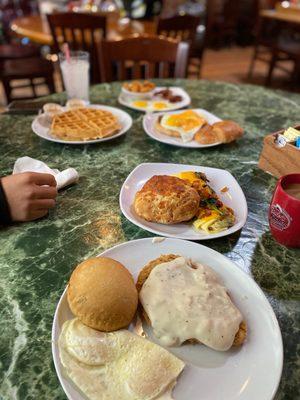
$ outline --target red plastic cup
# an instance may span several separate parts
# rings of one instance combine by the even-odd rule
[[[300,183],[300,173],[284,175],[280,178],[275,189],[269,210],[269,223],[271,232],[274,238],[280,243],[288,247],[295,247],[300,248],[300,200],[288,194],[285,190],[289,184],[296,183]]]

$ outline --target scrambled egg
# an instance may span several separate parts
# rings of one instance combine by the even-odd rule
[[[196,218],[193,223],[194,228],[197,230],[202,230],[210,234],[219,232],[225,230],[234,225],[235,219],[233,210],[222,203],[215,192],[208,184],[208,180],[204,174],[191,171],[185,171],[174,175],[179,178],[189,182],[198,192],[201,199],[198,212]]]

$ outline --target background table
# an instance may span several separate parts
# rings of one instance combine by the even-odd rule
[[[254,278],[263,289],[275,310],[283,335],[285,358],[283,376],[276,400],[299,400],[299,354],[296,349],[299,338],[299,304],[300,252],[282,247],[274,241],[270,234],[267,219],[268,206],[276,180],[258,169],[257,163],[262,144],[262,138],[268,133],[299,122],[300,108],[300,95],[268,91],[262,88],[248,85],[244,86],[191,80],[187,81],[166,81],[186,88],[192,98],[192,106],[204,108],[223,118],[232,118],[246,128],[245,136],[236,143],[201,150],[183,149],[162,144],[152,140],[142,131],[142,113],[130,112],[134,119],[133,127],[124,137],[103,144],[79,146],[61,145],[45,141],[34,135],[31,130],[32,117],[0,116],[0,175],[9,174],[17,157],[26,155],[43,160],[51,166],[63,169],[69,167],[77,168],[81,177],[78,184],[60,192],[55,209],[51,211],[49,217],[37,222],[16,225],[0,230],[0,392],[4,400],[19,399],[65,399],[54,370],[51,353],[51,326],[56,305],[74,267],[85,258],[91,257],[118,243],[152,235],[128,222],[121,214],[118,199],[121,185],[132,169],[142,162],[169,162],[202,165],[227,169],[237,178],[246,196],[249,209],[248,221],[242,231],[228,237],[202,243],[226,255]],[[118,83],[101,85],[91,88],[91,101],[116,106],[120,87]],[[53,95],[51,100],[60,99],[62,95]]]
[[[300,24],[300,13],[295,12],[295,13],[289,12],[291,13],[281,11],[279,10],[261,10],[260,13],[260,17],[276,20],[296,24]]]
[[[41,17],[40,15],[31,15],[33,16],[21,17],[14,20],[11,25],[11,28],[16,35],[23,37],[27,37],[34,42],[45,45],[53,45],[52,37],[49,26],[46,19]],[[156,24],[152,21],[143,21],[129,20],[128,18],[118,19],[114,17],[107,17],[107,38],[111,40],[121,39],[136,34],[155,34],[156,28]]]

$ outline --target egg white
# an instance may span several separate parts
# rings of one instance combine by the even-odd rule
[[[157,345],[126,330],[121,330],[109,333],[100,332],[85,326],[76,318],[64,323],[58,343],[61,362],[67,375],[85,395],[90,400],[172,400],[171,393],[178,376],[184,368],[184,363],[166,350]]]

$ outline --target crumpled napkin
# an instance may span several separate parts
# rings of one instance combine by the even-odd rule
[[[57,191],[68,185],[78,182],[79,178],[78,172],[73,168],[69,168],[64,170],[60,172],[59,170],[50,168],[43,162],[32,158],[27,156],[17,159],[14,165],[13,174],[25,172],[29,172],[48,173],[54,176],[56,180],[57,184]]]

